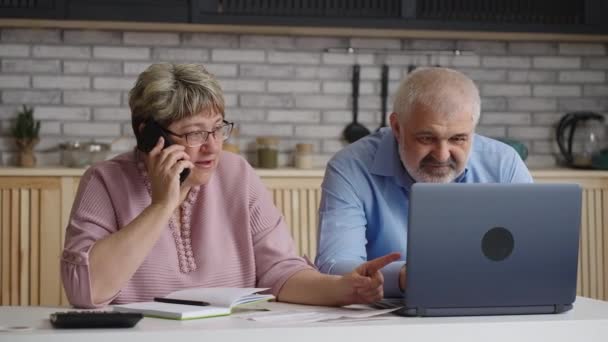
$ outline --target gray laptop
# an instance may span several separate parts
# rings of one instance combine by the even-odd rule
[[[576,297],[577,266],[581,212],[581,188],[574,184],[439,184],[417,183],[412,187],[409,213],[407,251],[407,279],[405,295],[405,307],[397,313],[410,316],[438,316],[557,313],[569,310]]]

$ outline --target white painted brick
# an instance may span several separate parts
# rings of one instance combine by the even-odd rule
[[[406,50],[441,50],[439,51],[454,50],[456,47],[456,42],[453,40],[437,40],[425,39],[423,40],[419,39],[412,40],[403,40],[403,49]]]
[[[73,44],[73,43],[80,44],[120,44],[122,41],[122,32],[116,31],[109,31],[87,30],[65,30],[63,33],[63,39],[64,43]]]
[[[525,126],[511,126],[507,127],[507,131],[508,137],[516,139],[539,139],[537,140],[546,139],[552,139],[554,136],[554,128],[549,126],[537,126],[533,127]]]
[[[233,108],[229,108],[226,112],[226,119],[229,121],[234,121],[237,126],[238,126],[240,122],[258,122],[266,120],[266,111],[262,109],[256,108],[251,108],[235,107]]]
[[[66,74],[95,74],[114,75],[122,73],[122,63],[118,61],[114,62],[115,61],[63,61],[63,72]]]
[[[557,100],[550,98],[536,98],[516,97],[508,98],[508,106],[509,110],[514,111],[549,111],[557,109]]]
[[[360,53],[362,54],[336,53],[322,53],[322,60],[324,64],[347,64],[349,65],[354,63],[366,65],[365,64],[374,64],[374,56],[371,54],[366,54]]]
[[[316,93],[320,92],[321,86],[320,82],[316,81],[268,81],[268,91],[271,92],[294,93]]]
[[[481,101],[482,112],[483,111],[505,111],[507,108],[507,102],[505,98],[503,97],[483,97]]]
[[[297,108],[327,109],[342,109],[346,108],[349,102],[347,96],[335,95],[295,95],[295,103]]]
[[[3,59],[2,62],[2,73],[13,72],[36,73],[56,73],[60,72],[60,62],[57,60],[43,60],[21,59]]]
[[[121,126],[121,136],[126,137],[128,137],[134,139],[135,136],[133,132],[132,124],[130,122],[128,123],[122,123]]]
[[[26,88],[30,88],[29,76],[8,75],[4,75],[0,74],[0,89],[7,89]]]
[[[29,46],[27,45],[9,44],[0,44],[0,57],[28,57],[29,55]]]
[[[93,108],[93,121],[129,121],[130,123],[131,117],[131,112],[129,108],[125,107],[102,107],[98,108]]]
[[[509,97],[526,96],[531,96],[531,87],[528,85],[501,84],[484,84],[481,88],[481,94],[484,96],[505,96]]]
[[[509,53],[516,55],[544,55],[544,56],[557,54],[558,49],[556,43],[550,42],[509,42],[508,47]]]
[[[490,68],[508,68],[523,69],[531,67],[531,61],[530,57],[502,57],[486,56],[482,58],[482,66]]]
[[[60,89],[90,89],[90,81],[89,77],[69,76],[33,76],[33,88]]]
[[[165,61],[191,61],[197,63],[205,62],[209,60],[209,51],[205,49],[189,48],[154,48],[152,52],[152,58],[156,60]]]
[[[246,125],[242,125],[240,131],[241,135],[252,136],[252,137],[266,135],[270,136],[283,137],[289,137],[293,136],[293,125],[287,124],[261,124],[249,123]]]
[[[532,144],[532,153],[537,154],[555,154],[559,153],[559,149],[557,143],[548,141],[533,141]]]
[[[521,71],[517,70],[518,71],[508,71],[508,78],[510,82],[533,83],[552,83],[556,82],[557,78],[557,71],[545,71],[529,70],[525,70]]]
[[[241,106],[248,107],[287,108],[291,108],[294,106],[295,102],[294,98],[290,95],[262,95],[257,94],[253,95],[239,95],[239,102]]]
[[[320,119],[321,115],[319,111],[293,110],[269,110],[267,121],[272,122],[300,123],[320,123]]]
[[[53,104],[59,104],[61,100],[61,91],[45,91],[23,90],[2,90],[2,102],[8,104]]]
[[[486,126],[480,125],[476,127],[476,133],[487,137],[499,138],[500,137],[506,137],[506,127],[502,126]]]
[[[326,125],[322,126],[312,125],[299,125],[295,127],[295,136],[301,137],[314,138],[336,138],[341,137],[345,126],[339,125]]]
[[[239,44],[238,37],[237,35],[225,34],[194,33],[184,33],[182,37],[182,41],[184,45],[206,47],[229,48],[238,48]]]
[[[347,145],[345,141],[346,140],[338,139],[326,140],[328,139],[324,140],[323,139],[321,151],[325,153],[334,154],[339,151],[343,149]]]
[[[532,154],[534,155],[529,155],[525,162],[528,168],[535,169],[548,168],[555,167],[556,163],[556,158],[552,155],[548,155]]]
[[[448,55],[441,55],[439,56],[431,57],[431,64],[436,65],[447,67],[480,67],[480,60],[481,60],[479,56],[465,55],[456,56]]]
[[[332,48],[344,48],[349,47],[349,38],[320,37],[296,37],[295,40],[296,48],[300,49],[313,50],[324,50]]]
[[[295,78],[298,79],[340,79],[346,79],[351,77],[352,72],[352,68],[347,66],[335,66],[330,67],[320,66],[305,66],[301,67],[295,67]]]
[[[604,70],[608,69],[608,58],[604,57],[588,57],[584,59],[586,67],[590,69],[600,69]]]
[[[479,69],[467,69],[459,68],[459,70],[469,77],[474,81],[506,81],[507,76],[507,72],[504,70]]]
[[[57,121],[41,121],[40,126],[40,134],[41,136],[52,135],[57,135],[61,134],[61,123]]]
[[[121,105],[126,106],[130,105],[129,104],[129,91],[122,91],[120,94],[121,101]]]
[[[333,156],[333,154],[321,154],[323,155],[315,154],[317,155],[313,155],[313,167],[319,169],[325,169],[327,164],[329,161]]]
[[[486,125],[529,125],[531,122],[531,115],[528,113],[501,112],[485,112],[481,114],[480,120],[481,124]]]
[[[121,93],[114,91],[65,91],[63,100],[64,104],[85,105],[120,105],[121,101]]]
[[[360,80],[381,80],[381,66],[362,66],[360,69]],[[388,75],[389,80],[401,80],[402,69],[401,67],[389,66],[389,71]],[[344,78],[348,74],[345,70],[341,77],[333,77],[336,78]],[[351,71],[352,69],[348,70]]]
[[[225,105],[228,109],[229,108],[237,106],[238,102],[238,95],[236,94],[224,94],[224,99]],[[128,104],[128,102],[124,103],[127,104]]]
[[[120,124],[116,123],[65,123],[63,126],[63,130],[64,134],[72,134],[72,132],[80,134],[86,136],[98,137],[103,136],[119,136],[121,132]]]
[[[395,65],[399,66],[400,65],[404,66],[411,65],[419,66],[424,65],[429,65],[429,56],[425,55],[395,54],[391,54],[389,53],[386,57],[386,64],[391,66]]]
[[[49,120],[72,121],[85,121],[90,119],[90,108],[86,107],[76,107],[54,106],[36,106],[34,114],[35,118],[39,120]]]
[[[285,64],[320,64],[320,53],[304,52],[295,52],[273,51],[268,51],[268,60],[270,63]]]
[[[534,68],[556,69],[579,68],[581,67],[581,57],[533,57],[533,64]]]
[[[350,46],[356,49],[358,48],[369,49],[394,49],[401,50],[401,39],[377,38],[350,38]]]
[[[559,43],[559,53],[562,55],[574,55],[578,56],[587,55],[606,55],[606,48],[604,44],[598,43]]]
[[[544,112],[546,113],[540,112],[542,113],[536,113],[532,114],[532,124],[535,125],[542,125],[546,126],[555,125],[561,118],[564,114],[565,113],[548,112]]]
[[[584,96],[587,97],[592,97],[601,96],[605,97],[608,96],[608,85],[585,85],[584,88]]]
[[[136,81],[136,77],[94,77],[93,82],[93,89],[110,90],[128,90],[132,89],[135,85]]]
[[[471,51],[475,52],[479,54],[506,54],[507,46],[506,42],[484,41],[476,41],[469,40],[465,41],[457,41],[457,49],[464,51]]]
[[[581,96],[581,87],[576,85],[534,85],[533,90],[533,95],[540,97],[546,96],[547,97],[558,97]]]
[[[230,80],[220,80],[220,83],[223,90],[229,92],[264,92],[266,88],[265,81],[236,79]]]
[[[569,111],[589,110],[590,111],[608,111],[608,100],[601,98],[563,98],[559,100],[559,110],[564,112]]]
[[[51,58],[75,58],[77,59],[90,58],[91,54],[91,50],[90,47],[82,46],[69,46],[61,45],[63,46],[51,45],[36,45],[32,47],[32,54],[34,57]]]
[[[352,110],[331,110],[327,111],[322,111],[322,123],[338,123],[346,125],[351,122],[353,117]],[[358,122],[363,123],[367,125],[373,124],[374,125],[380,123],[380,113],[376,111],[372,112],[366,110],[358,112]]]
[[[61,40],[60,34],[60,30],[52,29],[1,29],[1,37],[3,42],[31,43],[59,43]]]
[[[605,72],[597,71],[560,71],[559,74],[559,82],[566,83],[602,83],[606,81],[606,77]]]
[[[150,62],[124,62],[124,74],[127,75],[137,75],[146,70],[152,63]]]
[[[150,48],[142,47],[115,47],[97,46],[93,48],[93,54],[94,58],[108,59],[141,60],[150,58]]]
[[[265,62],[265,52],[261,50],[230,49],[214,49],[212,52],[212,60],[215,62]]]
[[[359,109],[364,110],[368,109],[369,110],[376,110],[380,108],[380,97],[375,95],[363,95],[359,97]],[[388,103],[389,104],[393,103],[391,98],[389,98]],[[350,96],[348,100],[350,104],[352,99]],[[390,88],[389,89],[389,93],[391,93]]]
[[[239,65],[239,75],[243,77],[252,78],[260,78],[264,79],[275,78],[294,78],[294,67],[290,65],[264,65],[249,64],[245,65]]]
[[[241,35],[240,38],[240,48],[267,49],[291,49],[295,48],[295,40],[293,37],[283,36],[272,36],[250,35]]]
[[[352,94],[352,86],[351,82],[347,81],[324,81],[322,85],[322,92],[325,94]],[[359,93],[363,95],[368,95],[374,93],[374,83],[366,81],[362,81],[359,85]]]
[[[166,46],[179,45],[180,40],[178,33],[173,33],[147,32],[123,32],[123,40],[125,45],[133,45],[156,46]]]
[[[237,76],[237,71],[238,69],[236,64],[223,64],[205,63],[204,66],[208,71],[217,77],[233,77]]]
[[[17,111],[21,108],[21,104],[9,105],[4,104],[0,105],[0,119],[12,119],[16,117],[16,115]]]

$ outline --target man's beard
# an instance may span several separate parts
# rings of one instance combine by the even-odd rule
[[[435,159],[430,154],[425,157],[416,168],[410,168],[405,161],[405,150],[399,145],[399,152],[402,163],[409,174],[416,182],[435,183],[451,183],[458,175],[456,168],[456,163],[454,159],[450,157],[447,161],[442,162]],[[436,167],[441,167],[441,169],[437,169]]]

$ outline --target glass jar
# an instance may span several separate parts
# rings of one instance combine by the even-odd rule
[[[313,145],[311,144],[300,143],[296,145],[294,160],[295,168],[302,169],[311,169],[313,166]]]
[[[260,168],[278,168],[278,139],[271,137],[256,137],[257,159],[257,166]]]

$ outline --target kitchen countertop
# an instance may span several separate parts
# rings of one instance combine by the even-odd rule
[[[78,177],[82,175],[86,169],[82,168],[69,168],[58,166],[56,167],[41,167],[29,168],[7,167],[0,167],[0,176],[28,176],[39,177],[62,176],[71,176]],[[555,168],[553,169],[543,169],[531,170],[532,176],[537,177],[550,178],[554,177],[558,178],[569,177],[578,177],[595,178],[608,177],[608,170],[582,170],[562,168]],[[261,177],[322,177],[324,173],[324,169],[305,169],[283,168],[277,169],[256,169],[256,173]]]

